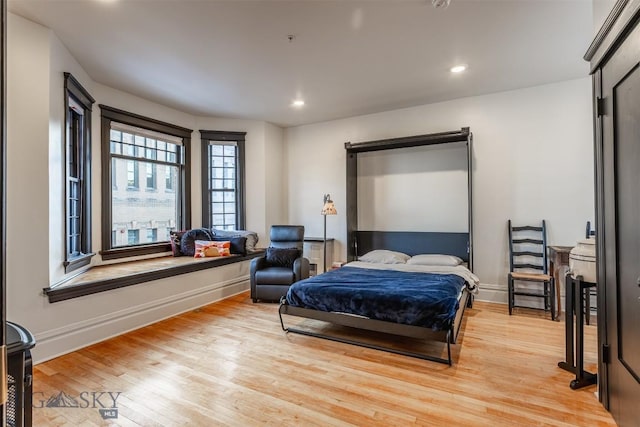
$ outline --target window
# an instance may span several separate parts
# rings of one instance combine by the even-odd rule
[[[127,189],[132,190],[139,190],[139,165],[138,161],[127,161]],[[114,157],[112,164],[113,164],[114,174],[115,176],[115,172],[118,162]]]
[[[133,230],[128,230],[128,245],[135,245],[139,243],[139,232],[138,228]]]
[[[158,232],[157,228],[147,228],[147,242],[156,242],[158,238]]]
[[[166,168],[165,166],[165,191],[169,191],[170,192],[174,191],[174,177],[173,172],[171,168],[167,166]]]
[[[244,154],[245,132],[230,132],[201,130],[202,145],[203,195],[203,226],[231,230],[245,228],[244,215]]]
[[[117,190],[117,179],[116,181],[117,174],[116,167],[116,163],[115,159],[112,159],[112,165],[111,163],[112,173],[112,189]]]
[[[89,94],[70,73],[64,73],[66,125],[65,130],[66,185],[65,234],[66,259],[63,263],[66,274],[88,264],[93,254],[91,250],[90,184],[91,171],[90,167],[91,151],[91,108],[95,101]]]
[[[103,247],[101,253],[104,260],[169,251],[169,236],[162,232],[160,237],[156,229],[190,229],[189,149],[191,130],[101,105],[102,110],[103,198]],[[158,192],[158,172],[163,173],[165,190],[170,186],[170,191]],[[144,232],[141,240],[140,229]]]
[[[146,189],[149,190],[155,190],[156,188],[156,171],[157,165],[153,163],[147,163],[146,166]],[[155,151],[152,152],[155,154]]]

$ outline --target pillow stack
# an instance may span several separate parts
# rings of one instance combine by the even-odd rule
[[[370,263],[385,264],[403,264],[433,266],[457,266],[463,263],[462,259],[454,255],[436,254],[422,254],[410,256],[401,252],[386,250],[373,250],[358,258],[361,261]]]
[[[258,239],[257,233],[243,230],[224,230],[201,228],[196,229],[176,231],[170,231],[170,242],[173,256],[195,256],[196,250],[196,241],[205,242],[226,242],[229,254],[233,254],[246,256],[248,252],[253,252]],[[210,249],[207,253],[214,253]]]

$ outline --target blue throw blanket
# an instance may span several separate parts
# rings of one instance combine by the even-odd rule
[[[438,274],[405,272],[389,270],[379,270],[350,267],[344,267],[297,282],[291,286],[286,296],[287,303],[292,306],[328,312],[340,312],[363,316],[373,319],[430,328],[434,330],[444,330],[450,327],[459,306],[458,296],[465,285],[464,278],[453,274]]]

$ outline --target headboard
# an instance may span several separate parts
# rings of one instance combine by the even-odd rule
[[[418,254],[441,254],[454,255],[459,257],[465,262],[469,262],[469,232],[410,232],[388,231],[356,231],[356,244],[358,257],[372,250],[379,249],[384,249],[402,252],[412,256]]]

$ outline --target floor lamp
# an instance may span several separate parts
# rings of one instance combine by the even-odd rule
[[[324,217],[324,227],[323,248],[324,254],[323,259],[324,267],[323,272],[327,272],[326,258],[327,260],[326,247],[326,240],[327,242],[326,233],[326,219],[327,215],[336,215],[337,211],[334,205],[334,203],[331,199],[329,194],[324,194],[324,203],[323,208],[321,213]]]

